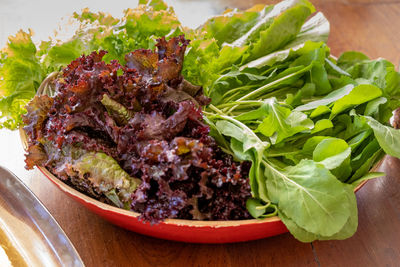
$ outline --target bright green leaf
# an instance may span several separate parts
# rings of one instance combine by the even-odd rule
[[[279,210],[292,220],[299,226],[309,232],[325,236],[330,236],[340,231],[347,221],[350,215],[350,209],[346,191],[344,185],[339,181],[322,165],[310,160],[304,160],[295,166],[289,166],[282,170],[272,166],[269,163],[265,164],[265,173],[267,180],[268,195],[273,203],[277,203]],[[292,201],[296,199],[301,201]]]
[[[373,85],[362,84],[353,88],[350,93],[344,96],[335,102],[333,108],[332,106],[331,118],[344,111],[348,109],[363,103],[367,102],[376,98],[382,95],[382,91],[377,87]]]
[[[323,119],[316,122],[314,128],[311,132],[311,134],[317,133],[322,131],[333,127],[333,124],[331,120],[327,119]]]
[[[299,111],[301,111],[312,110],[321,106],[326,106],[342,98],[347,95],[353,90],[354,86],[350,84],[349,84],[340,89],[338,89],[330,93],[321,99],[306,104],[298,107],[294,110]]]
[[[263,134],[271,139],[272,143],[278,143],[288,137],[305,130],[309,130],[314,127],[313,122],[303,113],[295,111],[290,111],[290,109],[280,106],[274,98],[264,101],[265,108],[268,112],[265,118],[262,123],[258,126],[257,130]]]
[[[363,117],[365,118],[367,123],[372,129],[376,138],[379,143],[380,147],[388,154],[395,157],[400,158],[400,130],[395,129],[391,127],[383,125],[371,117],[367,116]]]

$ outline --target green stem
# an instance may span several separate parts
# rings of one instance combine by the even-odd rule
[[[257,89],[240,98],[238,101],[246,100],[247,99],[258,94],[263,92],[267,89],[269,89],[274,86],[284,81],[297,75],[302,72],[296,72],[276,80]]]
[[[221,115],[225,115],[223,112],[212,104],[211,103],[208,107],[212,110]]]
[[[274,210],[274,212],[263,215],[262,216],[263,218],[267,218],[276,216],[278,213],[278,209],[276,205],[272,204],[268,207],[272,207]]]
[[[298,71],[290,74],[274,81],[263,86],[253,91],[238,99],[238,101],[240,101],[248,99],[261,93],[266,93],[276,85],[295,76],[303,73],[309,70],[309,68],[305,68],[303,69]],[[237,107],[235,106],[234,106],[226,113],[229,113]],[[313,64],[309,65],[312,66],[312,65]]]
[[[239,91],[235,93],[229,97],[225,98],[224,100],[225,102],[229,102],[233,100],[236,96],[240,95],[241,92]]]
[[[263,144],[265,150],[265,142],[264,142],[255,134],[253,130],[252,130],[247,126],[241,122],[229,116],[225,115],[217,114],[219,115],[215,115],[215,117],[219,117],[223,119],[227,120],[235,124],[243,129],[243,131],[249,135],[253,136],[259,143]]]
[[[236,102],[231,102],[218,105],[217,107],[221,109],[222,108],[230,107],[234,105],[249,105],[256,106],[254,105],[260,106],[264,103],[261,101],[234,101]]]
[[[277,90],[266,94],[262,96],[262,100],[270,98],[275,96],[279,94],[280,93],[287,91],[289,91],[293,89],[293,87],[285,87],[281,88]]]
[[[246,85],[248,86],[243,86],[232,89],[224,93],[222,96],[223,99],[227,97],[229,95],[233,93],[234,93],[246,90],[246,89],[250,89],[253,87],[251,86],[250,86]]]
[[[254,208],[258,210],[267,209],[271,204],[271,203],[269,200],[265,205],[261,206],[258,206]]]
[[[288,155],[296,154],[300,152],[302,150],[298,150],[298,151],[289,152],[275,153],[269,153],[265,156],[272,157],[278,157]]]

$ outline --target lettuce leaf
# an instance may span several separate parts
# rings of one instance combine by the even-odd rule
[[[266,29],[259,32],[259,38],[252,42],[251,46],[245,59],[246,62],[266,55],[284,46],[295,38],[306,20],[315,10],[314,6],[309,1],[298,0],[300,1],[284,1],[279,3],[272,9],[270,14],[274,19],[270,26]]]
[[[139,179],[129,176],[118,164],[113,158],[103,153],[97,153],[91,152],[83,155],[73,164],[72,168],[79,173],[80,179],[87,179],[91,182],[92,186],[102,193],[110,196],[110,200],[119,207],[124,207],[126,203],[129,203],[131,199],[131,195],[141,182]],[[118,198],[118,202],[115,198],[116,195]]]
[[[80,27],[70,41],[54,45],[47,48],[46,55],[44,61],[49,68],[57,68],[65,65],[82,54],[87,54],[94,50],[105,50],[109,52],[103,59],[107,62],[114,60],[119,60],[123,65],[125,61],[124,55],[138,48],[153,49],[157,38],[164,36],[176,36],[182,33],[179,22],[172,8],[167,6],[163,1],[140,1],[136,8],[125,10],[122,19],[114,18],[101,12],[94,13],[85,8],[81,14],[74,13],[74,19],[80,22]]]
[[[0,127],[5,127],[11,129],[15,129],[22,121],[21,115],[26,112],[24,107],[35,94],[45,74],[36,55],[36,48],[31,39],[31,32],[27,33],[21,30],[14,36],[10,36],[7,46],[0,54]]]
[[[133,112],[129,110],[121,104],[116,101],[112,99],[106,94],[104,94],[102,99],[101,102],[106,108],[108,112],[116,121],[118,123],[121,125],[125,125],[133,116]]]
[[[26,111],[24,107],[35,94],[43,79],[53,71],[58,71],[82,54],[88,54],[94,50],[104,49],[109,53],[103,58],[108,62],[117,58],[124,65],[125,54],[139,48],[153,49],[157,38],[164,36],[170,37],[182,34],[183,30],[172,8],[167,6],[164,1],[150,1],[140,1],[136,8],[126,10],[122,18],[114,18],[101,12],[97,13],[90,12],[88,9],[84,9],[81,14],[74,13],[74,17],[81,25],[69,41],[61,42],[56,40],[50,41],[43,41],[37,48],[31,39],[31,33],[20,31],[14,36],[10,36],[7,47],[0,52],[0,127],[14,129],[22,123],[21,117]]]
[[[204,33],[204,38],[209,39],[215,39],[218,46],[220,47],[224,44],[232,43],[236,40],[240,38],[250,31],[254,31],[255,25],[258,25],[258,28],[263,27],[267,27],[267,23],[263,23],[266,19],[265,20],[266,13],[270,12],[273,7],[272,5],[269,6],[257,5],[245,11],[240,11],[236,9],[228,9],[221,15],[213,17],[204,23],[199,30]]]
[[[28,114],[22,116],[23,121],[25,125],[24,129],[31,139],[41,139],[40,133],[48,116],[48,113],[53,103],[53,99],[46,95],[42,95],[40,96],[35,96],[29,103],[26,107]]]

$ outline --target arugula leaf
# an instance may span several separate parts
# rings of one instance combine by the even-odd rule
[[[325,110],[324,106],[326,106],[342,98],[347,95],[353,90],[354,86],[351,84],[349,84],[340,89],[335,90],[319,100],[317,100],[295,108],[295,111],[301,111],[312,110],[317,108],[321,106]],[[316,115],[313,116],[316,117]],[[322,114],[317,114],[320,115]]]
[[[382,91],[384,96],[388,101],[382,104],[379,108],[379,113],[373,114],[379,121],[386,122],[393,115],[390,113],[400,105],[400,101],[398,100],[400,95],[400,73],[396,71],[394,65],[390,62],[384,59],[380,59],[374,60],[365,59],[357,61],[354,65],[347,66],[349,72],[352,76],[355,79],[363,81],[363,83],[369,83],[378,86]]]
[[[361,61],[356,64],[351,65],[347,70],[354,79],[358,78],[362,78],[367,79],[371,83],[383,89],[386,87],[386,80],[385,80],[387,73],[387,69],[393,67],[393,64],[386,60],[382,59],[376,60],[367,60]]]
[[[219,131],[216,126],[214,122],[207,117],[205,115],[203,118],[205,122],[210,127],[210,131],[209,134],[216,140],[218,144],[224,151],[228,152],[230,151],[227,151],[232,144],[229,144],[222,134]],[[233,154],[234,157],[238,157],[238,155],[234,155],[237,153]],[[240,158],[239,158],[239,160],[245,160]]]
[[[341,137],[346,140],[353,137],[358,134],[364,131],[370,130],[370,128],[366,122],[362,117],[358,116],[350,116],[346,114],[342,114],[337,117],[337,120],[342,122],[345,126],[345,131],[341,133],[344,135],[340,136]]]
[[[246,160],[250,161],[253,160],[253,154],[249,151],[243,151],[243,143],[232,137],[230,141],[230,147],[234,154],[234,156],[243,161]]]
[[[246,202],[246,207],[251,215],[255,218],[265,218],[275,216],[277,213],[277,209],[275,205],[274,205],[270,203],[272,202],[264,203],[257,199],[251,198],[249,198]]]
[[[379,109],[380,105],[387,103],[387,98],[383,97],[379,97],[367,103],[364,113],[364,115],[369,116],[373,116],[378,114],[379,113]]]
[[[279,50],[254,60],[248,63],[241,66],[240,70],[243,70],[247,68],[261,68],[267,66],[272,66],[278,63],[284,62],[290,58],[300,55],[304,51],[310,51],[319,47],[324,43],[321,42],[304,41],[306,42],[301,43],[283,50]]]
[[[331,236],[326,236],[320,237],[317,239],[322,240],[341,240],[346,239],[354,235],[358,227],[358,215],[357,204],[355,195],[353,191],[353,187],[349,185],[344,185],[345,187],[346,194],[349,205],[350,211],[350,215],[348,220],[341,230],[337,233]]]
[[[380,123],[371,117],[367,116],[364,116],[364,117],[367,123],[371,128],[373,131],[376,138],[379,143],[380,147],[388,154],[395,157],[400,158],[400,130],[394,129],[388,126],[386,126]]]
[[[331,77],[332,80],[336,78],[337,77],[340,79],[345,79],[351,77],[351,75],[347,72],[336,65],[335,60],[334,58],[330,57],[329,58],[325,58],[325,62],[326,64],[325,66],[328,73]]]
[[[246,207],[249,212],[254,218],[258,218],[262,216],[266,211],[265,205],[262,204],[260,200],[252,198],[249,198],[246,202]]]
[[[265,175],[268,177],[267,182],[268,194],[272,202],[277,204],[280,211],[294,221],[297,225],[310,232],[326,236],[330,236],[340,231],[347,221],[350,215],[349,204],[344,185],[339,181],[322,165],[310,160],[304,160],[295,166],[289,166],[282,170],[265,163]],[[293,201],[295,198],[302,201]],[[337,203],[343,203],[343,205],[337,205]]]
[[[316,88],[315,84],[311,83],[305,83],[303,87],[297,91],[295,95],[293,96],[292,94],[288,94],[285,100],[285,103],[290,106],[293,107],[299,106],[299,105],[303,104],[303,100],[313,96],[315,94]]]
[[[219,131],[224,135],[232,137],[243,143],[243,151],[245,152],[250,149],[253,148],[257,150],[262,151],[269,147],[269,143],[260,140],[258,136],[255,134],[243,124],[231,118],[225,117],[221,117],[228,120],[217,121],[216,126]]]
[[[349,179],[350,180],[346,181],[348,183],[357,184],[356,182],[360,180],[360,182],[364,180],[369,179],[368,173],[370,170],[379,160],[383,158],[385,154],[381,148],[374,153],[367,159],[365,161],[355,172]],[[373,178],[375,177],[370,177]]]
[[[311,117],[312,119],[317,117],[331,112],[331,109],[329,107],[325,106],[319,106],[313,110],[310,115],[310,119]]]
[[[385,85],[384,92],[387,96],[392,96],[390,97],[398,96],[400,93],[400,73],[395,70],[395,66],[389,62],[390,64],[386,69],[385,81]]]
[[[361,151],[358,155],[356,152],[354,156],[353,154],[352,162],[351,160],[352,169],[356,171],[360,169],[360,167],[368,161],[374,154],[375,153],[380,150],[379,142],[375,139],[373,139],[368,142],[365,147],[362,147]]]
[[[328,75],[323,63],[315,62],[314,61],[313,67],[310,73],[310,80],[315,84],[317,89],[316,92],[317,95],[323,95],[332,91],[332,87],[328,79]]]
[[[314,136],[310,138],[304,143],[304,144],[302,149],[303,153],[308,154],[312,157],[312,155],[315,149],[318,145],[320,143],[324,140],[334,139],[334,137],[328,136]]]
[[[352,171],[350,164],[350,159],[351,149],[347,143],[344,140],[336,138],[330,138],[321,141],[316,147],[313,152],[313,160],[320,163],[325,166],[325,168],[331,170],[332,174],[336,176],[340,181],[345,181],[350,175]]]
[[[254,133],[243,124],[231,118],[221,116],[221,118],[226,120],[220,120],[215,123],[216,127],[220,133],[226,136],[232,137],[238,141],[235,145],[234,149],[239,152],[238,154],[239,158],[244,158],[248,159],[251,158],[253,163],[250,170],[249,176],[251,188],[253,193],[255,197],[258,197],[267,203],[269,200],[265,185],[265,179],[262,174],[261,169],[261,163],[263,154],[265,150],[269,147],[269,143],[261,141]],[[241,147],[240,145],[238,142],[241,142]],[[246,154],[247,150],[250,152]],[[254,151],[249,151],[251,149]]]
[[[238,88],[244,91],[246,87],[247,88],[251,89],[251,83],[255,81],[259,82],[267,79],[267,77],[243,71],[239,71],[237,67],[233,66],[231,71],[227,73],[222,75],[214,82],[212,86],[213,90],[210,96],[212,99],[212,104],[218,104],[222,100],[224,96],[230,88],[235,87],[240,87]]]
[[[321,141],[316,147],[313,152],[313,160],[322,164],[328,169],[331,170],[341,165],[345,160],[349,158],[351,151],[350,147],[348,145],[344,140],[335,138],[330,138]]]
[[[317,239],[317,235],[310,232],[299,226],[291,219],[286,216],[283,212],[279,212],[279,217],[293,236],[298,240],[304,243],[309,243],[314,241]]]
[[[321,119],[316,122],[314,126],[314,129],[312,129],[311,134],[317,133],[330,128],[333,128],[333,124],[331,120],[327,119]]]
[[[353,88],[350,93],[344,96],[340,99],[335,102],[333,106],[330,118],[334,117],[338,114],[348,109],[353,107],[364,103],[374,99],[382,95],[382,90],[377,87],[373,85],[362,84]]]
[[[349,140],[348,143],[353,151],[355,151],[363,142],[365,140],[372,134],[372,131],[370,130],[366,130],[361,132]]]
[[[310,232],[299,226],[292,220],[286,216],[282,213],[279,213],[279,216],[290,231],[294,236],[297,239],[302,242],[308,243],[317,240],[341,240],[346,239],[352,236],[356,232],[358,225],[358,213],[355,196],[353,192],[353,188],[348,185],[345,187],[347,199],[348,200],[351,211],[349,218],[343,227],[340,231],[330,236],[324,236]]]
[[[275,98],[270,98],[272,99],[265,100],[263,108],[266,112],[262,123],[258,126],[257,131],[261,132],[264,136],[270,137],[272,143],[275,144],[280,142],[286,138],[303,131],[312,129],[314,126],[312,120],[308,119],[306,115],[300,112],[293,111],[278,104]]]

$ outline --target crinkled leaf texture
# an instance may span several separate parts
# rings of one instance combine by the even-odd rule
[[[111,98],[106,94],[104,94],[102,98],[101,102],[106,108],[108,112],[120,125],[124,125],[133,117],[134,113],[133,111],[129,110],[121,104]]]
[[[216,121],[216,127],[221,134],[228,136],[235,140],[233,143],[233,150],[237,153],[239,158],[250,160],[252,160],[253,163],[250,170],[249,176],[251,188],[253,195],[267,202],[269,201],[266,190],[265,179],[261,169],[262,165],[261,164],[263,154],[270,144],[259,139],[259,137],[246,126],[240,122],[233,119],[227,118],[231,121],[225,120]]]
[[[106,195],[109,192],[113,190],[118,190],[117,194],[121,203],[129,202],[131,199],[131,195],[141,182],[139,179],[129,176],[118,164],[112,157],[110,157],[103,153],[97,153],[91,152],[85,154],[73,164],[72,169],[78,172],[81,179],[88,179],[95,188]],[[120,203],[113,203],[118,206],[123,207]]]
[[[46,95],[42,95],[40,96],[35,96],[29,103],[26,107],[27,111],[27,114],[22,116],[23,121],[25,125],[24,128],[25,132],[29,135],[30,138],[35,139],[41,139],[40,132],[44,125],[45,121],[48,117],[48,113],[53,103],[53,99]]]
[[[21,115],[26,112],[24,107],[35,94],[44,76],[39,60],[36,56],[36,48],[31,39],[31,33],[26,33],[21,30],[14,36],[10,36],[8,44],[4,51],[0,53],[0,127],[6,127],[14,130],[21,122]]]

